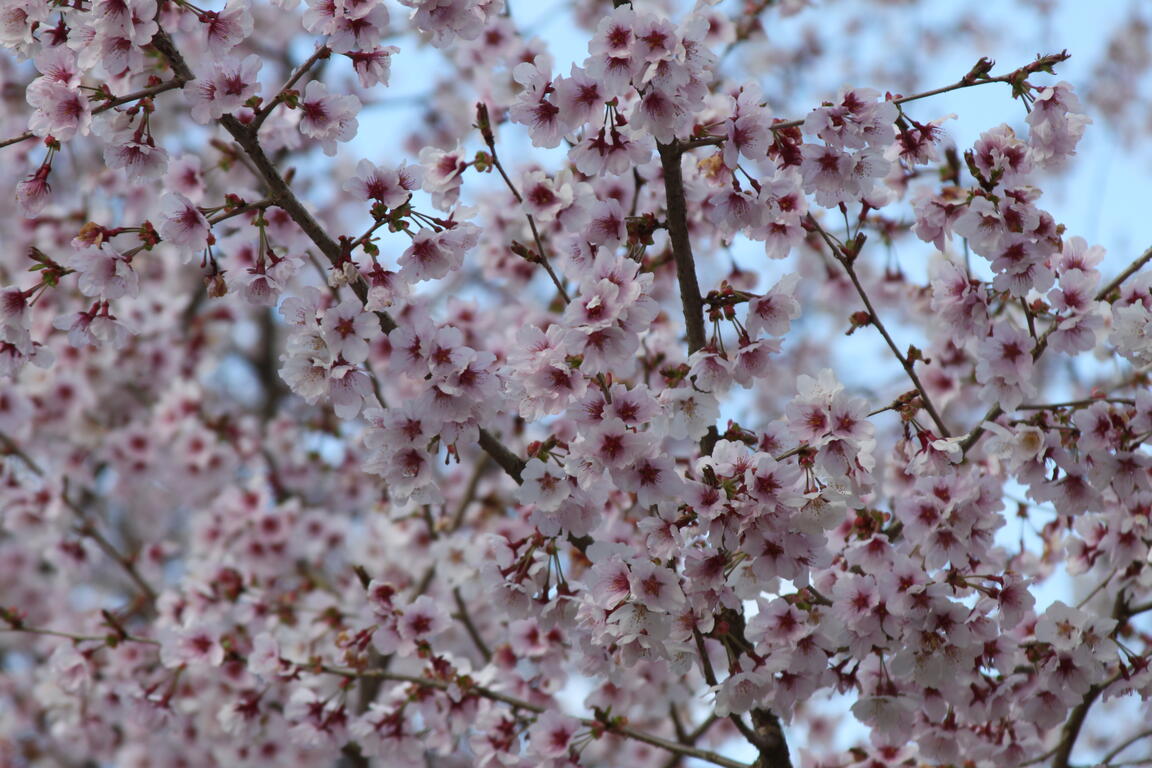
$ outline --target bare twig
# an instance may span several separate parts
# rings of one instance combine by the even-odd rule
[[[878,330],[920,395],[921,402],[935,425],[941,437],[950,437],[951,434],[933,403],[915,370],[915,361],[900,351],[872,303],[854,268],[853,260],[845,255],[843,247],[836,243],[815,218],[809,214],[808,221],[821,236],[832,251],[833,255],[843,266],[869,314],[868,322]]]
[[[506,172],[500,160],[496,149],[495,136],[484,104],[480,103],[477,107],[478,113],[478,122],[482,136],[489,151],[491,162],[518,203],[523,204],[523,197]],[[562,282],[552,267],[540,235],[533,215],[525,211],[525,217],[532,233],[537,250],[539,262],[551,279],[564,303],[570,303],[570,298]]]
[[[1100,765],[1107,765],[1124,751],[1138,741],[1152,737],[1152,727],[1141,731],[1128,738],[1106,754],[1100,761]]]
[[[1022,70],[1018,69],[1006,74],[997,76],[987,76],[976,79],[966,77],[952,84],[906,96],[901,96],[890,100],[892,104],[900,105],[954,91],[991,83],[1004,83],[1013,84],[1014,80]],[[707,136],[683,142],[680,146],[684,151],[707,146],[721,146],[724,142],[726,137],[718,136]],[[774,132],[800,127],[806,120],[802,118],[774,123],[769,128]]]
[[[721,719],[713,713],[709,715],[693,730],[683,735],[679,740],[682,744],[691,745],[695,744],[703,734],[717,722]],[[673,754],[664,764],[661,768],[676,768],[683,761],[683,755],[679,754]]]
[[[331,50],[325,46],[320,46],[300,65],[296,69],[287,81],[270,101],[259,109],[250,124],[250,130],[255,134],[273,111],[284,99],[286,94],[316,62],[331,55]]]
[[[1102,288],[1098,292],[1095,298],[1098,301],[1106,301],[1110,295],[1122,285],[1126,280],[1137,272],[1152,259],[1152,246],[1146,250],[1115,278]]]
[[[464,626],[469,636],[486,663],[491,661],[492,655],[491,651],[483,639],[474,623],[463,599],[459,587],[454,587],[452,593],[458,612],[454,615]]]
[[[1090,397],[1085,399],[1046,404],[1022,404],[1017,406],[1016,410],[1051,410],[1065,408],[1078,408],[1089,407],[1094,404],[1100,402],[1133,406],[1135,401],[1129,398],[1118,398],[1108,397],[1094,398]]]

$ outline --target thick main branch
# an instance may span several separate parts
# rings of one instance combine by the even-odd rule
[[[687,209],[681,163],[683,151],[679,143],[675,141],[671,144],[658,144],[663,171],[666,200],[668,230],[681,296],[689,353],[695,353],[706,345],[702,298],[696,273],[687,223]]]

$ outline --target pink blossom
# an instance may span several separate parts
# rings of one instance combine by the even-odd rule
[[[169,193],[163,197],[161,203],[164,219],[158,228],[159,233],[168,242],[184,251],[200,251],[207,247],[211,233],[210,227],[204,215],[189,199],[178,193]]]
[[[330,94],[326,85],[318,81],[314,80],[309,82],[300,100],[301,117],[299,127],[301,134],[319,141],[326,155],[334,156],[336,142],[347,142],[356,135],[358,124],[356,116],[362,106],[360,101],[356,96]]]
[[[396,46],[383,46],[372,50],[364,51],[355,51],[345,54],[352,60],[354,68],[364,88],[370,88],[378,84],[388,86],[391,74],[391,57],[401,50]]]
[[[799,282],[799,275],[792,273],[783,277],[764,295],[749,301],[745,326],[750,336],[755,338],[763,331],[775,336],[785,336],[793,320],[800,316],[800,305],[795,296],[795,289]]]
[[[381,169],[367,160],[361,160],[357,166],[357,175],[345,183],[345,189],[365,200],[375,200],[390,208],[396,208],[407,200],[413,191],[421,187],[422,171],[419,166],[402,165],[393,170]]]
[[[552,710],[540,714],[529,730],[529,738],[533,752],[542,758],[560,758],[566,755],[574,737],[581,727],[579,722],[575,719]]]
[[[189,626],[173,628],[165,632],[161,639],[160,655],[162,663],[168,667],[176,667],[181,665],[200,666],[220,666],[224,659],[224,649],[221,644],[219,630],[207,623],[199,626]]]
[[[328,350],[334,356],[340,356],[349,363],[359,364],[368,358],[368,346],[365,340],[379,323],[372,314],[364,311],[359,300],[348,299],[325,311],[320,327]]]
[[[404,609],[398,627],[401,638],[408,641],[426,642],[445,630],[449,625],[449,621],[437,602],[425,595],[419,597]]]
[[[977,381],[987,386],[985,398],[1003,404],[1006,409],[1013,409],[1026,397],[1032,396],[1036,391],[1030,375],[1033,367],[1032,352],[1034,343],[1026,331],[1005,323],[998,323],[993,328],[993,333],[980,344],[981,353],[976,370]]]
[[[196,121],[205,124],[218,119],[224,114],[236,112],[246,101],[259,93],[260,87],[258,76],[262,63],[257,55],[250,55],[241,60],[227,58],[214,62],[212,76],[191,81],[184,88],[184,93],[191,105],[191,114]]]
[[[467,165],[462,158],[461,150],[458,145],[455,150],[446,151],[430,147],[423,148],[418,158],[423,169],[423,189],[431,195],[435,206],[443,211],[455,204],[459,197],[459,190],[462,183],[461,174]]]
[[[56,80],[45,77],[37,80],[26,90],[26,100],[35,110],[29,122],[29,129],[38,136],[52,136],[66,142],[77,134],[88,135],[91,119],[91,109],[89,101],[79,89]]]
[[[1065,163],[1068,157],[1075,154],[1075,149],[1087,126],[1092,123],[1091,118],[1081,112],[1082,107],[1070,84],[1065,81],[1046,87],[1037,95],[1026,120],[1030,128],[1029,143],[1033,161],[1045,168],[1059,168]]]
[[[29,218],[37,216],[43,209],[50,199],[51,189],[48,180],[51,169],[51,165],[42,165],[34,173],[20,181],[16,187],[16,198],[22,215]]]
[[[70,255],[69,264],[79,275],[79,289],[87,296],[105,299],[116,299],[126,296],[136,296],[139,289],[138,275],[124,256],[110,246],[80,246]]]
[[[462,265],[466,252],[475,246],[479,237],[479,231],[473,225],[461,225],[453,229],[437,232],[429,230],[420,230],[413,235],[412,243],[399,260],[401,268],[400,275],[409,282],[417,282],[441,278]]]
[[[536,64],[525,62],[517,65],[513,71],[514,79],[524,87],[515,103],[508,112],[511,120],[528,126],[534,145],[549,148],[557,146],[569,129],[559,108],[550,97],[554,90],[547,72],[542,71]]]
[[[254,28],[254,19],[248,8],[248,0],[233,0],[225,5],[221,12],[207,11],[200,15],[201,31],[204,36],[209,52],[215,56],[223,56],[251,35]]]

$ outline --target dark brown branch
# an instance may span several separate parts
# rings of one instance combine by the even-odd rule
[[[658,144],[664,179],[669,237],[672,249],[680,290],[688,344],[689,354],[694,354],[706,345],[703,307],[687,225],[687,209],[681,163],[683,151],[678,143],[668,144]]]
[[[706,346],[703,306],[688,229],[687,207],[682,170],[683,147],[677,140],[670,144],[658,143],[664,179],[668,231],[680,290],[690,356]],[[761,768],[791,768],[787,748],[777,716],[766,708],[752,711],[753,722],[757,724],[754,732],[737,715],[731,718],[737,727],[761,754],[756,764]],[[709,685],[716,686],[716,678],[705,648],[702,635],[696,630],[695,638],[706,680]],[[718,433],[713,425],[701,441],[702,455],[709,455],[718,441]],[[765,724],[763,737],[761,724]]]
[[[121,105],[160,94],[167,91],[183,87],[192,77],[186,79],[178,76],[170,80],[129,93],[122,96],[106,100],[98,107],[92,110],[92,115],[97,115]],[[0,141],[0,149],[36,137],[31,131],[27,131],[19,135]]]
[[[492,164],[496,169],[517,202],[523,205],[523,197],[506,172],[499,158],[496,148],[495,137],[489,118],[486,105],[480,102],[477,106],[478,123],[482,136],[488,148]],[[525,210],[525,216],[536,246],[539,262],[543,267],[555,286],[564,304],[570,303],[570,298],[562,282],[553,269],[544,246],[534,217]]]
[[[1090,709],[1102,692],[1115,682],[1123,677],[1123,670],[1115,672],[1106,682],[1092,685],[1069,715],[1063,727],[1060,740],[1056,747],[1051,768],[1069,768],[1071,754]],[[1133,614],[1122,589],[1116,595],[1111,613],[1112,618],[1116,619],[1122,624]]]
[[[1104,684],[1094,685],[1090,688],[1081,701],[1071,712],[1063,727],[1061,738],[1053,757],[1052,768],[1069,768],[1071,754],[1088,713],[1091,707],[1106,687],[1119,678],[1118,674]]]
[[[754,768],[791,768],[792,764],[789,751],[778,716],[769,710],[763,709],[753,709],[750,714],[752,719],[756,737],[752,742],[758,748],[760,755]]]
[[[485,429],[481,428],[479,432],[479,446],[518,484],[522,483],[522,472],[527,463],[507,448],[503,443]]]

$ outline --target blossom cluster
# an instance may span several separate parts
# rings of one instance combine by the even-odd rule
[[[802,0],[755,4],[731,17],[721,3],[578,2],[572,14],[582,51],[565,75],[547,41],[529,36],[502,0],[232,0],[207,10],[184,0],[0,1],[0,61],[1,103],[0,162],[11,190],[0,207],[0,670],[0,764],[581,766],[702,764],[755,766],[1018,765],[1145,749],[1152,684],[1152,406],[1152,249],[1123,266],[1059,220],[1051,182],[1072,165],[1098,99],[1053,76],[1068,54],[1043,56],[997,75],[986,58],[949,86],[847,86],[793,98],[789,76],[751,77],[728,54],[745,50],[789,72],[820,51],[814,40],[785,55],[759,25],[812,12]],[[393,69],[434,53],[449,67],[406,142],[373,147],[356,137],[390,100]],[[963,148],[950,145],[944,116],[924,117],[936,95],[976,87],[1001,90],[1006,120]],[[1091,708],[1111,708],[1122,727],[1097,729]],[[842,701],[834,726],[824,708]]]

